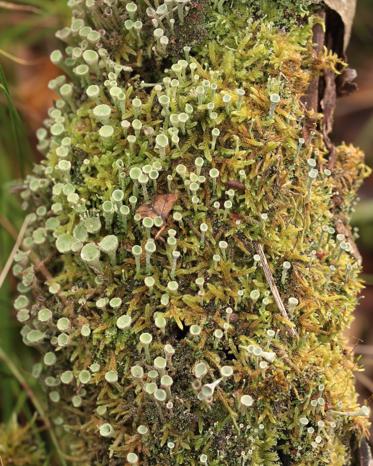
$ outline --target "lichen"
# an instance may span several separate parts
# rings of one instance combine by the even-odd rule
[[[367,171],[360,151],[344,145],[336,149],[334,168],[329,168],[328,151],[318,127],[323,116],[305,111],[303,99],[311,79],[326,69],[335,70],[340,59],[326,51],[316,58],[311,38],[318,7],[315,2],[274,2],[210,1],[154,3],[144,2],[74,0],[72,25],[56,34],[68,44],[64,53],[53,51],[51,58],[67,73],[49,84],[60,95],[37,136],[45,159],[26,180],[22,196],[29,226],[13,272],[21,278],[15,306],[25,344],[38,348],[42,361],[34,366],[34,374],[43,385],[59,435],[68,453],[88,465],[142,464],[147,465],[281,465],[345,465],[351,458],[350,441],[367,433],[366,407],[359,407],[353,383],[354,361],[344,337],[358,299],[360,265],[348,222],[358,188]],[[308,117],[316,124],[309,135],[305,130]]]

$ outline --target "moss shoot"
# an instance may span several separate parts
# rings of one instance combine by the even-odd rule
[[[33,372],[43,386],[60,440],[66,452],[82,465],[208,466],[343,465],[351,463],[351,440],[366,434],[368,407],[358,405],[352,372],[357,368],[343,334],[351,322],[361,284],[359,280],[360,264],[349,222],[357,190],[367,172],[361,151],[345,145],[336,148],[333,167],[319,127],[323,116],[307,110],[302,100],[312,79],[343,65],[327,50],[316,55],[311,38],[320,2],[303,1],[147,0],[70,0],[72,24],[56,33],[67,47],[50,55],[65,73],[49,83],[58,96],[37,136],[44,159],[27,178],[22,196],[29,226],[14,267],[19,293],[14,304],[25,344],[36,348],[41,357]]]

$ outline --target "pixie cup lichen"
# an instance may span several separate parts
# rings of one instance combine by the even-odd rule
[[[312,35],[313,26],[320,21],[321,2],[177,0],[128,2],[124,0],[69,0],[73,22],[56,34],[66,48],[51,53],[51,59],[64,73],[49,84],[58,96],[37,136],[44,159],[26,179],[22,195],[23,207],[29,211],[27,229],[14,271],[20,281],[15,306],[25,344],[34,347],[41,357],[33,372],[44,389],[62,448],[78,464],[93,466],[136,464],[147,466],[200,465],[218,466],[323,465],[344,466],[352,463],[353,447],[368,433],[367,408],[358,404],[352,372],[357,368],[344,337],[358,299],[360,262],[348,220],[356,202],[356,192],[367,172],[360,150],[344,145],[335,148],[333,165],[320,128],[323,116],[305,108],[304,97],[312,79],[343,65],[337,56],[327,51],[315,52]],[[31,261],[33,252],[41,259],[47,276]]]

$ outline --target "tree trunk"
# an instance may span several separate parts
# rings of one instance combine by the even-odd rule
[[[368,464],[366,444],[359,445],[368,432],[367,407],[358,406],[353,374],[356,365],[344,337],[360,293],[360,258],[349,223],[357,190],[367,172],[361,151],[345,144],[335,147],[329,139],[337,93],[351,89],[350,72],[342,61],[350,24],[346,10],[336,10],[339,2],[328,2],[330,9],[315,1],[159,1],[73,0],[73,24],[56,35],[68,44],[64,53],[55,50],[50,57],[67,74],[50,82],[60,96],[37,137],[45,159],[27,179],[22,199],[30,213],[22,252],[18,256],[21,295],[15,301],[25,343],[39,349],[42,361],[33,369],[44,388],[60,443],[74,464],[97,465],[139,464],[144,465],[333,465]],[[31,249],[42,262],[37,267],[29,263]]]

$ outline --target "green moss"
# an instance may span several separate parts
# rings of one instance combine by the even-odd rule
[[[87,26],[106,29],[106,38],[92,46],[102,56],[83,79],[73,78],[73,96],[58,100],[45,123],[54,135],[40,138],[40,147],[47,156],[26,181],[23,206],[33,212],[41,205],[46,206],[46,215],[32,215],[23,247],[35,251],[50,272],[46,277],[38,270],[28,288],[31,312],[22,332],[26,344],[34,344],[42,354],[54,350],[57,363],[43,367],[40,377],[48,392],[58,392],[60,400],[50,404],[63,418],[60,436],[70,453],[90,465],[122,464],[137,457],[143,465],[278,465],[288,461],[295,465],[345,464],[350,458],[350,436],[362,437],[367,428],[364,409],[360,412],[353,384],[354,363],[342,334],[349,325],[360,287],[359,268],[348,223],[356,192],[366,172],[360,151],[348,146],[338,147],[333,172],[328,167],[328,151],[317,129],[307,141],[303,140],[306,120],[311,116],[319,124],[320,116],[306,114],[302,101],[312,77],[324,69],[334,69],[338,59],[329,53],[315,58],[312,43],[313,7],[307,2],[283,2],[270,9],[274,2],[192,3],[188,12],[184,8],[155,22],[156,14],[139,1],[134,19],[139,31],[119,27],[127,18],[126,2],[115,2],[111,15],[103,15],[99,1],[89,14],[76,2],[73,26],[84,38]],[[81,62],[78,32],[70,32],[65,69],[70,76]],[[52,309],[53,319],[45,323],[36,318],[41,307]],[[55,325],[60,317],[67,317],[71,325],[62,334]],[[75,375],[71,384],[60,383],[60,375],[68,369]],[[98,98],[87,97],[86,90],[92,84],[99,86]],[[104,376],[116,372],[119,381]],[[146,426],[147,434],[138,433],[139,426]]]
[[[41,440],[40,435],[33,421],[23,426],[19,424],[17,419],[14,417],[6,424],[0,424],[0,457],[3,464],[15,464],[21,466],[38,466],[44,463],[46,457],[44,445]]]

